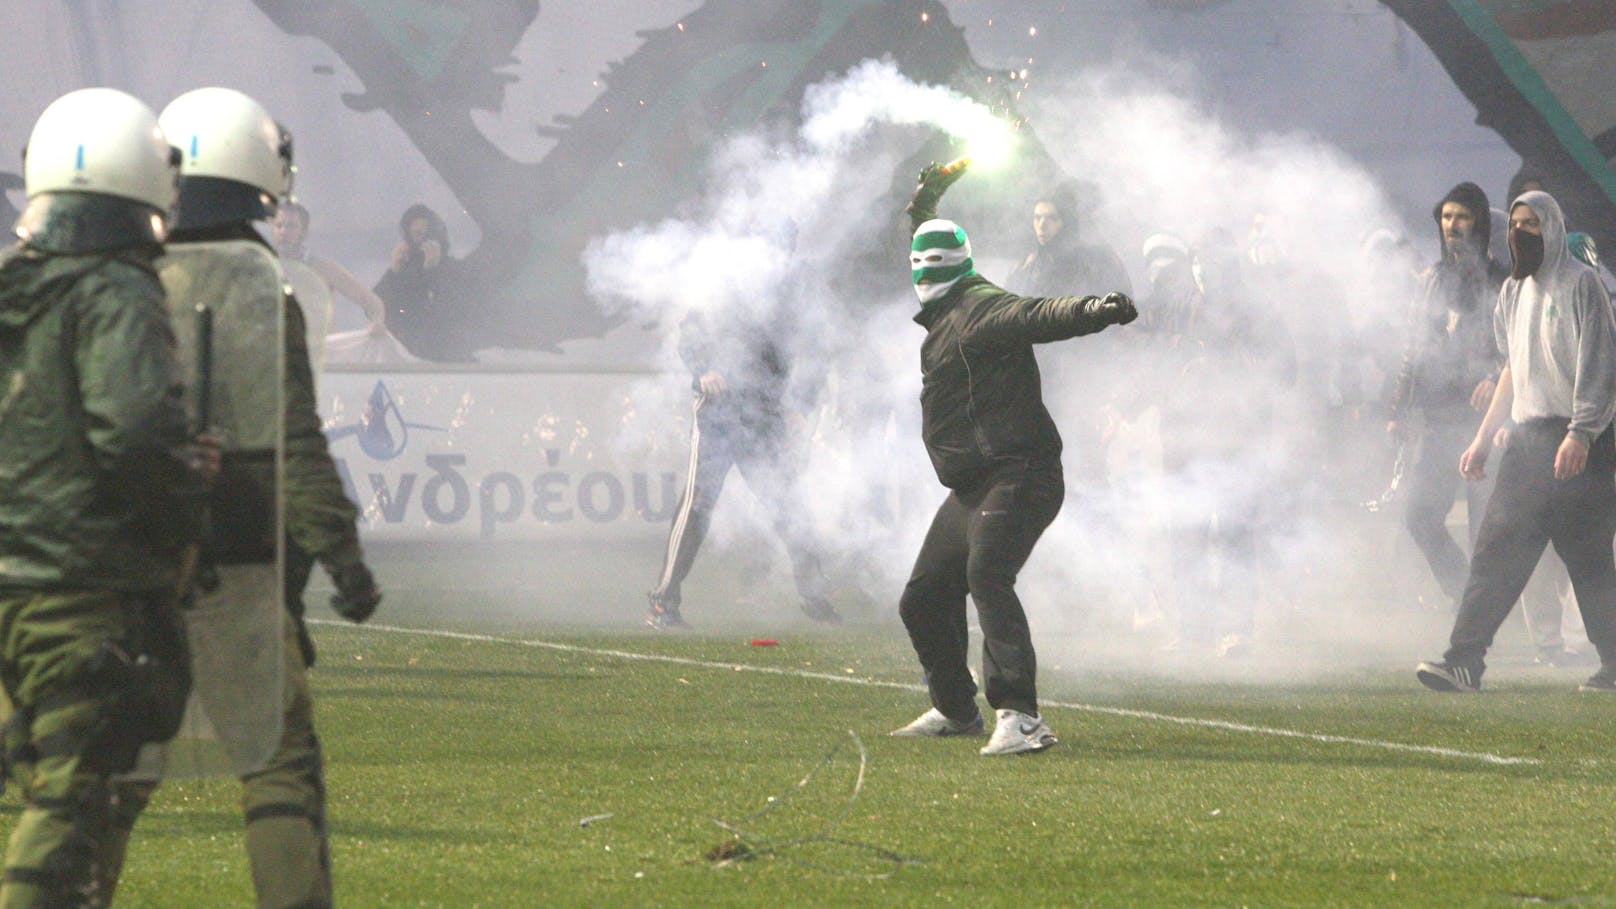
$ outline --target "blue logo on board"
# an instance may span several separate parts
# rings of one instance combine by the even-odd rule
[[[376,460],[390,460],[401,455],[406,449],[411,429],[442,432],[446,430],[441,427],[407,421],[382,381],[378,380],[357,423],[331,429],[326,433],[330,442],[335,443],[350,436],[355,437],[362,451]]]

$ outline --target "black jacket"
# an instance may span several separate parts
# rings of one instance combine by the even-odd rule
[[[940,481],[950,489],[969,489],[999,469],[1015,462],[1058,462],[1062,446],[1060,435],[1042,400],[1040,376],[1032,345],[1098,332],[1108,323],[1091,311],[1097,297],[1023,297],[1003,290],[977,274],[962,277],[945,295],[924,307],[914,320],[928,331],[921,348],[923,440]]]
[[[1471,240],[1475,253],[1470,258],[1456,259],[1442,244],[1442,258],[1419,276],[1419,288],[1407,311],[1405,346],[1390,408],[1392,419],[1405,419],[1411,409],[1455,412],[1466,411],[1473,388],[1484,379],[1497,377],[1503,361],[1494,337],[1493,318],[1500,287],[1509,270],[1486,255],[1490,240],[1490,211],[1486,195],[1472,183],[1459,183],[1432,210],[1441,244],[1441,209],[1446,202],[1457,202],[1472,211],[1476,222]]]
[[[452,256],[447,227],[441,218],[427,206],[416,204],[406,210],[399,221],[400,236],[411,248],[410,257],[396,270],[390,267],[374,285],[373,292],[387,304],[389,329],[413,356],[437,362],[469,362],[474,360],[466,330],[473,313],[466,304],[471,276],[463,260]],[[442,256],[434,267],[427,269],[422,251],[410,241],[409,224],[418,218],[428,221],[427,239],[437,243]]]

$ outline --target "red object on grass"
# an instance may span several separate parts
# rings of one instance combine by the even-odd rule
[[[770,647],[779,645],[779,640],[770,638],[751,639],[751,646],[758,647]]]

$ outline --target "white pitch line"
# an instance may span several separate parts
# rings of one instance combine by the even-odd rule
[[[480,634],[373,624],[358,626],[332,620],[307,620],[312,624],[371,631],[520,646],[597,656],[689,666],[707,669],[759,673],[925,693],[924,685],[829,673],[735,663],[725,663],[662,655],[585,647],[555,642],[511,638]],[[1498,765],[1539,765],[1541,760],[1390,741],[1307,732],[1296,730],[1073,702],[1041,701],[1042,706],[1236,732],[1304,740],[1328,744],[1345,744],[1400,752],[1424,754],[1478,761]]]

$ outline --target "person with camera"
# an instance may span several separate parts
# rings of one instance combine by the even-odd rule
[[[387,305],[386,325],[411,354],[424,359],[442,362],[466,362],[472,359],[465,332],[468,315],[463,298],[467,277],[462,261],[451,255],[447,225],[433,209],[420,203],[408,207],[399,220],[401,240],[392,251],[389,268],[372,289]]]

